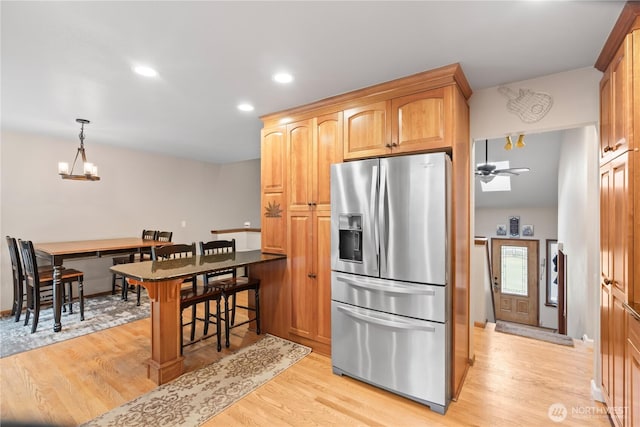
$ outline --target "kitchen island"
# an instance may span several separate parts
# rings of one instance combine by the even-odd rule
[[[200,255],[194,257],[116,265],[110,268],[116,273],[125,276],[129,284],[144,286],[148,291],[151,303],[151,356],[148,362],[147,377],[160,385],[178,377],[184,372],[183,357],[180,353],[180,335],[182,331],[180,323],[180,290],[184,279],[215,271],[236,268],[247,267],[247,275],[251,275],[250,268],[261,264],[286,259],[284,255],[265,254],[258,250],[228,254]]]

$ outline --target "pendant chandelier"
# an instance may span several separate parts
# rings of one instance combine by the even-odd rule
[[[70,171],[69,170],[69,166],[67,162],[58,162],[58,172],[62,179],[66,179],[86,181],[96,181],[100,180],[97,170],[97,166],[87,161],[84,146],[84,125],[91,122],[88,120],[79,118],[75,121],[81,124],[81,130],[79,136],[80,144]],[[74,174],[74,169],[76,165],[79,155],[81,155],[83,174]]]

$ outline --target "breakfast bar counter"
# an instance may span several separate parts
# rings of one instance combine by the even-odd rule
[[[129,284],[143,286],[147,289],[151,303],[151,322],[152,326],[151,343],[151,357],[148,361],[147,376],[158,384],[163,384],[183,374],[183,357],[180,353],[180,289],[184,279],[214,271],[236,268],[247,267],[247,275],[251,275],[250,268],[257,265],[285,259],[284,255],[265,254],[258,250],[250,251],[211,255],[199,255],[194,257],[116,265],[110,268],[115,272],[126,277]]]

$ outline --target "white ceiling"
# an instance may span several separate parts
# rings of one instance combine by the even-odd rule
[[[169,1],[57,2],[25,2],[1,1],[0,5],[1,23],[1,127],[6,130],[36,133],[77,142],[77,117],[91,120],[85,131],[88,152],[92,143],[103,143],[220,163],[259,158],[259,116],[459,61],[474,90],[593,65],[623,6],[623,1],[557,1],[297,2],[173,2]],[[160,72],[157,79],[144,79],[130,72],[133,64],[148,63]],[[287,87],[272,82],[271,75],[282,68],[295,74],[295,81]],[[252,102],[257,109],[244,114],[235,108],[241,102]]]
[[[525,148],[514,148],[508,151],[503,148],[506,142],[504,138],[488,139],[488,159],[489,163],[508,160],[511,168],[528,167],[530,171],[510,178],[511,192],[485,192],[481,190],[480,180],[475,178],[475,208],[535,208],[558,207],[558,174],[560,150],[564,131],[525,134]],[[485,140],[475,141],[475,165],[485,162]]]

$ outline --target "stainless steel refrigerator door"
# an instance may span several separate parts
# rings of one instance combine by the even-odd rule
[[[336,272],[332,272],[331,289],[332,300],[375,310],[421,319],[445,323],[448,319],[449,295],[448,296],[449,287],[388,280]]]
[[[379,159],[373,159],[331,165],[331,266],[333,270],[372,276],[379,276],[378,259],[378,237],[375,217],[377,204]],[[358,261],[340,258],[340,235],[341,217],[344,223],[347,216],[361,216],[362,221],[357,222],[361,227],[361,245],[358,243],[362,259]]]
[[[449,393],[450,372],[448,368],[449,347],[446,330],[447,324],[435,323],[369,310],[332,301],[332,361],[334,373],[345,374],[429,405],[432,409],[444,414],[450,400]]]
[[[448,216],[447,185],[450,161],[445,153],[434,153],[380,159],[380,190],[378,208],[378,215],[380,239],[380,277],[397,280],[443,285],[447,283],[448,260]]]

